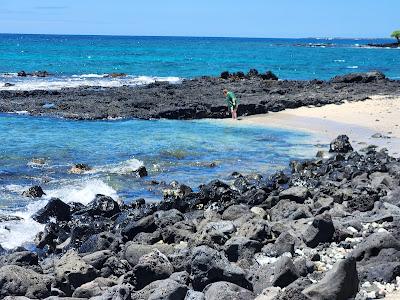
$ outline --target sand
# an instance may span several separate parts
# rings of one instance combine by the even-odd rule
[[[258,115],[240,118],[237,122],[238,125],[251,125],[283,128],[309,132],[313,134],[314,143],[327,144],[339,134],[345,134],[349,136],[355,149],[359,149],[368,144],[376,145],[380,148],[384,147],[388,149],[391,154],[398,157],[400,153],[400,97],[378,96],[371,96],[369,100],[354,102],[348,102],[338,105],[333,104],[319,107],[302,107],[294,109],[287,109],[281,112]],[[230,120],[224,122],[235,124],[235,121]],[[376,134],[380,134],[383,137],[371,137]]]

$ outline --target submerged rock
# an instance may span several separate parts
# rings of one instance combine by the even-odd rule
[[[43,196],[44,195],[46,195],[43,190],[40,186],[35,186],[31,187],[27,190],[22,193],[23,196],[33,198],[39,198]]]

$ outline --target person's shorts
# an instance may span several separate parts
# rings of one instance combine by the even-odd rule
[[[232,110],[236,110],[238,108],[238,104],[231,106],[230,107],[231,112]]]

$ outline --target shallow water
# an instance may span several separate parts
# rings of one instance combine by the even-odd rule
[[[89,203],[98,192],[128,202],[141,197],[150,201],[162,199],[161,188],[150,184],[151,180],[170,182],[174,180],[187,184],[195,189],[199,184],[218,178],[226,179],[234,171],[245,173],[259,172],[266,175],[287,167],[289,160],[296,158],[306,158],[314,154],[315,148],[309,142],[310,136],[305,133],[293,131],[230,125],[208,120],[196,121],[182,121],[160,120],[148,121],[134,120],[96,121],[78,121],[50,118],[38,118],[5,114],[0,117],[0,214],[11,214],[25,217],[25,222],[0,224],[0,243],[4,247],[12,247],[32,239],[42,226],[31,220],[29,216],[45,204],[50,197],[58,197],[67,202]],[[42,185],[47,195],[41,200],[34,200],[22,197],[21,193],[31,185]],[[69,174],[68,171],[74,163],[86,163],[94,169],[82,175]],[[135,178],[130,172],[143,164],[149,170],[149,176],[145,178]],[[209,163],[215,163],[216,167],[211,167]],[[6,224],[11,230],[4,229]]]

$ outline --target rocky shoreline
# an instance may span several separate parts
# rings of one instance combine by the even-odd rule
[[[389,156],[385,150],[378,151],[372,146],[354,153],[347,136],[340,136],[331,143],[329,152],[319,152],[315,159],[291,162],[289,174],[279,172],[267,178],[260,174],[242,175],[234,172],[229,183],[216,180],[200,186],[197,192],[185,185],[174,182],[164,192],[164,200],[158,203],[147,203],[143,198],[128,204],[120,203],[107,196],[99,195],[87,206],[77,203],[65,203],[59,199],[53,199],[32,218],[45,225],[45,229],[35,239],[37,250],[33,252],[20,248],[8,251],[0,248],[0,298],[15,299],[10,296],[22,296],[34,299],[86,298],[97,299],[192,299],[255,299],[259,300],[308,299],[375,299],[400,289],[400,160]],[[44,192],[37,187],[32,189],[32,197],[40,197]]]
[[[226,88],[235,92],[240,101],[239,115],[251,115],[279,111],[289,108],[314,105],[339,104],[346,100],[351,101],[362,101],[373,95],[400,95],[400,81],[387,79],[384,74],[377,72],[348,74],[343,76],[339,76],[327,81],[316,80],[306,81],[297,81],[279,80],[271,71],[261,75],[255,70],[251,70],[246,74],[239,72],[232,74],[224,71],[220,77],[204,77],[188,80],[184,80],[178,84],[171,84],[164,82],[158,82],[144,86],[131,87],[105,88],[82,87],[49,91],[38,90],[34,91],[22,91],[4,90],[0,91],[0,112],[25,112],[32,115],[40,115],[61,117],[75,119],[99,119],[122,118],[157,119],[161,118],[176,119],[224,118],[229,117],[222,93],[222,89]]]

